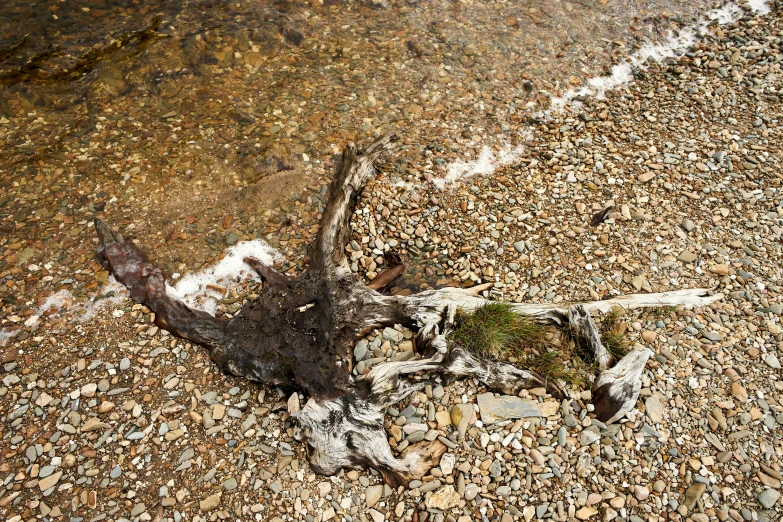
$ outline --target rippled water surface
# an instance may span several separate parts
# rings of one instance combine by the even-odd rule
[[[123,148],[136,130],[160,146],[149,152],[176,154],[193,137],[194,129],[212,129],[224,150],[204,152],[204,162],[226,157],[241,179],[251,182],[279,168],[291,155],[306,152],[318,156],[331,151],[329,145],[388,127],[406,128],[399,120],[446,121],[481,127],[498,112],[545,106],[549,96],[604,70],[616,56],[624,54],[647,39],[657,39],[687,23],[705,9],[706,2],[607,1],[457,2],[445,1],[279,2],[215,1],[167,2],[158,0],[69,2],[50,1],[4,2],[0,12],[0,112],[9,133],[1,164],[7,168],[48,158],[84,144],[99,150]],[[450,109],[462,111],[466,94],[473,94],[472,105],[485,105],[467,114],[454,114]],[[262,159],[267,150],[273,150],[275,160]]]

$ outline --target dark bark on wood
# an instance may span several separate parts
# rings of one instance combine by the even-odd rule
[[[471,310],[487,302],[478,295],[492,283],[465,290],[453,288],[428,291],[406,297],[383,295],[371,287],[383,288],[403,272],[398,266],[380,275],[381,281],[365,286],[351,273],[344,249],[350,238],[350,216],[362,189],[373,173],[373,161],[391,144],[391,136],[384,136],[361,152],[351,143],[346,148],[331,186],[331,192],[315,242],[308,270],[293,279],[250,257],[246,261],[267,282],[263,293],[230,319],[220,319],[192,309],[165,294],[165,276],[138,248],[97,218],[95,222],[98,238],[98,255],[103,263],[130,292],[132,298],[155,311],[158,326],[205,347],[221,371],[263,383],[303,392],[309,399],[300,412],[291,412],[297,426],[297,437],[307,443],[308,457],[314,471],[330,476],[345,467],[371,466],[379,470],[387,483],[396,486],[420,477],[436,464],[445,447],[438,443],[414,445],[400,459],[393,456],[383,426],[383,409],[425,386],[405,376],[422,371],[478,378],[492,390],[515,394],[525,388],[544,386],[556,398],[565,396],[559,384],[502,362],[482,360],[458,346],[449,346],[445,337],[458,307]],[[365,375],[354,378],[350,373],[353,344],[372,329],[400,324],[418,331],[417,344],[425,358],[377,364]],[[574,312],[554,305],[514,304],[513,309],[536,320],[562,324],[577,317],[585,339],[601,344],[587,308],[602,310],[613,302],[586,303]],[[598,387],[595,392],[611,397],[602,416],[609,418],[630,401],[627,393]],[[653,306],[674,300],[667,293],[648,298],[633,296],[625,299],[635,306]],[[702,304],[715,299],[695,291],[681,296],[691,303]],[[639,356],[617,378],[624,379],[641,373]]]

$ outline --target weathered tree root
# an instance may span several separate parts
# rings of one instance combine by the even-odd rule
[[[99,219],[94,220],[99,239],[98,255],[104,265],[130,290],[131,297],[155,311],[157,325],[179,336],[204,346],[221,371],[271,385],[301,391],[309,398],[302,410],[291,412],[298,428],[296,436],[307,444],[309,460],[314,472],[331,476],[342,468],[370,466],[378,470],[389,485],[398,486],[420,477],[438,462],[445,448],[439,441],[411,446],[399,459],[392,454],[383,425],[385,408],[425,386],[404,376],[422,371],[477,378],[493,391],[514,394],[525,388],[545,387],[552,396],[564,397],[561,386],[534,373],[499,361],[481,359],[445,339],[458,307],[470,311],[488,302],[479,296],[491,283],[467,289],[445,288],[404,297],[384,295],[360,281],[351,273],[344,249],[350,237],[350,216],[364,185],[373,173],[373,162],[393,140],[387,134],[361,152],[352,144],[347,145],[331,186],[331,194],[315,241],[308,270],[293,279],[254,259],[246,260],[266,282],[265,292],[230,319],[218,318],[189,308],[166,294],[164,275],[137,248]],[[707,290],[696,289],[659,294],[635,295],[568,306],[537,304],[512,304],[512,311],[540,321],[562,325],[570,320],[581,342],[594,352],[603,367],[610,362],[588,312],[608,310],[613,304],[629,308],[682,305],[705,306],[721,296],[706,296]],[[355,378],[350,373],[353,343],[371,330],[398,324],[417,330],[417,345],[424,358],[377,364],[366,374]],[[601,375],[595,386],[595,411],[603,420],[617,420],[633,407],[638,396],[641,372],[650,352],[636,350]],[[394,268],[376,287],[387,285],[402,271]]]

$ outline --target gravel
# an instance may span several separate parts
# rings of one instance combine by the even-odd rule
[[[384,486],[375,470],[347,470],[330,479],[313,474],[286,411],[290,396],[218,373],[203,351],[153,326],[153,315],[141,305],[118,301],[77,326],[55,315],[32,322],[39,303],[4,308],[3,326],[18,333],[4,348],[0,394],[0,507],[9,519],[134,519],[349,520],[604,520],[779,520],[783,457],[783,384],[779,369],[783,347],[781,271],[783,223],[780,117],[783,88],[783,23],[778,12],[717,28],[682,57],[651,65],[629,85],[548,116],[534,117],[514,163],[441,192],[430,183],[459,149],[481,149],[480,130],[444,126],[442,146],[429,148],[406,166],[406,183],[396,187],[385,167],[366,190],[352,219],[355,234],[348,250],[354,273],[371,279],[383,264],[382,254],[393,247],[416,268],[404,281],[412,288],[494,281],[492,296],[516,301],[559,302],[700,286],[717,288],[726,297],[708,308],[624,313],[630,340],[656,351],[643,374],[640,401],[626,420],[607,426],[591,417],[588,391],[573,389],[561,404],[532,389],[517,397],[490,394],[473,380],[446,382],[436,377],[427,388],[387,412],[388,432],[395,453],[423,440],[439,440],[449,448],[438,467],[398,492]],[[221,222],[219,247],[259,233],[288,255],[290,271],[299,269],[326,195],[326,169],[312,170],[319,183],[266,215],[244,215]],[[84,269],[50,271],[42,243],[1,240],[4,293],[45,282],[78,289],[98,288],[106,274],[82,250]],[[356,374],[381,361],[413,356],[410,331],[399,327],[372,332],[353,348]],[[260,287],[252,282],[226,291],[218,309],[229,316]],[[66,213],[58,223],[88,235],[87,220]],[[593,215],[612,204],[615,208],[601,225],[588,226]],[[164,262],[176,268],[188,254],[164,252]],[[150,239],[149,247],[165,250],[168,235]],[[202,262],[218,253],[207,247]]]

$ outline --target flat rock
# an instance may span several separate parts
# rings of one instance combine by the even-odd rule
[[[731,386],[732,397],[733,396],[738,400],[743,403],[748,401],[748,393],[744,386],[743,386],[738,382],[733,382]]]
[[[63,472],[59,471],[39,481],[38,485],[41,491],[44,491],[56,485],[59,480],[63,474]]]
[[[451,423],[451,416],[449,412],[444,410],[436,412],[435,417],[438,427],[442,427],[441,428],[449,426]]]
[[[541,417],[541,411],[537,402],[530,399],[523,399],[518,397],[505,395],[496,396],[492,393],[484,393],[478,395],[477,399],[482,421],[489,424],[503,420],[530,417]]]
[[[96,394],[98,386],[97,383],[90,383],[81,387],[80,392],[81,396],[86,397],[92,397]]]
[[[212,418],[215,420],[220,420],[224,417],[226,410],[226,406],[222,404],[215,404],[212,411]]]
[[[677,259],[684,262],[689,263],[694,261],[699,257],[694,252],[690,251],[684,251],[679,255]]]
[[[444,511],[449,510],[459,505],[461,501],[461,498],[452,485],[446,485],[438,490],[426,500],[426,506],[430,509],[439,509]]]
[[[758,496],[759,503],[766,509],[771,509],[777,502],[781,495],[779,492],[773,489],[766,489],[760,494]]]
[[[45,392],[42,392],[40,396],[36,399],[35,404],[43,408],[47,406],[52,402],[53,398]]]
[[[469,404],[456,404],[451,411],[451,419],[452,423],[458,430],[460,436],[464,437],[469,422],[473,414],[473,407]]]
[[[452,453],[445,453],[441,458],[440,465],[441,471],[444,476],[448,476],[452,474],[456,463],[456,456]]]
[[[365,492],[365,500],[367,508],[372,508],[379,501],[382,496],[384,487],[381,485],[374,485],[368,487]]]
[[[576,512],[576,517],[581,520],[588,520],[599,512],[595,508],[588,506],[584,506]]]
[[[554,416],[559,411],[560,407],[559,403],[552,401],[548,401],[541,403],[537,403],[542,417],[547,417]]]
[[[646,412],[648,416],[652,422],[657,423],[661,422],[663,418],[663,406],[657,396],[653,395],[646,399],[645,404]]]
[[[683,503],[689,511],[695,507],[696,503],[706,491],[706,485],[702,483],[695,483],[688,487],[685,493],[685,497]]]
[[[81,427],[81,431],[84,432],[96,431],[97,430],[109,428],[110,424],[102,422],[96,417],[90,417]]]
[[[403,333],[400,332],[390,327],[386,327],[383,331],[382,335],[385,340],[388,340],[394,343],[401,343],[404,339]]]
[[[221,492],[211,495],[200,501],[199,506],[201,511],[209,511],[213,510],[219,506],[222,495],[222,492]]]

